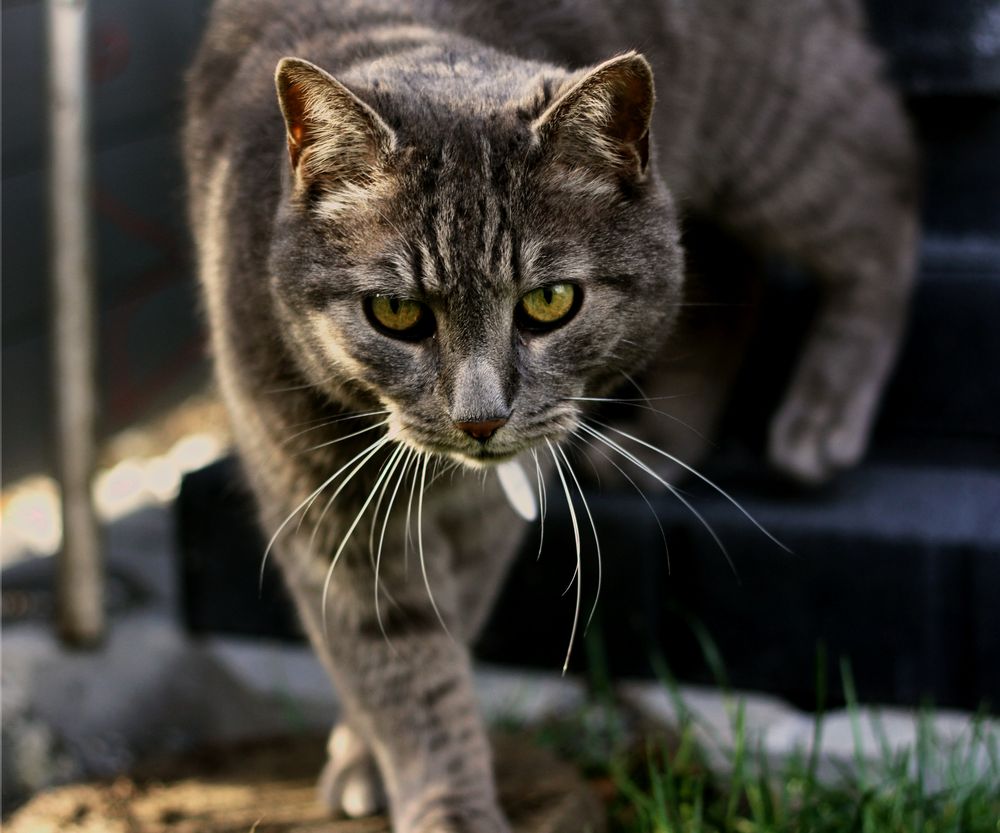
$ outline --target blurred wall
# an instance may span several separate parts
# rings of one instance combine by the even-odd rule
[[[209,4],[208,0],[97,0],[91,3],[92,53],[92,132],[94,149],[96,260],[99,294],[101,420],[103,433],[118,430],[179,398],[204,380],[207,374],[194,289],[185,216],[179,141],[183,70],[191,59]],[[3,482],[53,466],[50,366],[47,271],[49,259],[47,232],[45,6],[41,0],[2,0],[2,241],[2,442]]]

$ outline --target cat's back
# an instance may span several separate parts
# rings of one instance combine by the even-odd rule
[[[367,31],[380,40],[396,40],[405,45],[407,25],[416,24],[468,36],[523,57],[573,67],[594,64],[617,52],[635,49],[662,61],[665,70],[682,57],[698,57],[699,50],[715,57],[720,49],[734,45],[755,48],[763,61],[773,52],[780,31],[805,26],[819,16],[856,30],[863,28],[864,17],[858,0],[799,0],[791,5],[783,0],[656,0],[639,4],[631,0],[510,0],[500,3],[489,0],[215,0],[203,42],[189,80],[190,97],[196,107],[210,106],[251,54],[268,49],[278,52],[292,50],[301,43],[352,35],[362,39]]]
[[[863,15],[857,0],[659,0],[641,3],[630,0],[507,0],[501,3],[490,0],[216,0],[205,35],[188,80],[187,156],[196,180],[217,155],[274,129],[281,136],[280,115],[274,102],[273,71],[278,59],[289,54],[309,58],[337,75],[373,55],[406,49],[432,36],[469,38],[516,57],[572,69],[592,65],[631,48],[642,52],[652,63],[657,82],[657,132],[663,166],[680,179],[705,148],[706,124],[729,113],[734,98],[761,98],[795,62],[803,64],[803,33],[824,29],[837,35],[825,49],[840,50],[839,41],[862,42]]]

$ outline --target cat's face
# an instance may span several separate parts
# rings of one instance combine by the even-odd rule
[[[295,182],[281,217],[271,266],[274,294],[303,367],[313,383],[342,397],[344,381],[390,411],[390,429],[409,444],[475,465],[501,461],[571,430],[584,403],[579,398],[599,394],[620,383],[654,352],[670,329],[680,290],[681,263],[670,199],[648,168],[648,108],[635,116],[641,122],[613,124],[605,110],[598,124],[573,122],[593,100],[561,101],[588,93],[586,77],[538,116],[510,107],[507,112],[455,121],[432,131],[390,127],[356,98],[330,106],[353,106],[359,135],[373,134],[356,159],[333,172],[320,153],[335,153],[336,165],[345,165],[345,151],[308,145],[308,131],[318,127],[294,112],[305,90],[303,76],[290,72],[284,99]],[[644,62],[636,57],[617,74],[596,70],[598,93],[608,96],[610,83],[626,83],[623,95],[641,98]],[[327,77],[317,79],[337,96],[351,95]],[[605,145],[588,147],[580,132],[593,131]]]

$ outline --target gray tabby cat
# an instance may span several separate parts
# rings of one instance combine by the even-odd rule
[[[678,325],[685,289],[680,215],[703,214],[757,245],[796,258],[823,283],[826,297],[770,436],[772,463],[801,480],[817,481],[859,460],[903,327],[915,247],[914,154],[905,120],[851,0],[630,0],[530,2],[526,0],[218,0],[190,79],[186,136],[191,212],[219,382],[273,548],[313,643],[340,692],[344,708],[320,787],[332,810],[356,817],[387,804],[398,833],[508,831],[496,801],[488,744],[474,698],[467,647],[487,615],[525,525],[494,477],[436,476],[448,467],[497,470],[525,517],[534,509],[523,471],[552,480],[569,498],[578,485],[560,444],[574,433],[603,453],[656,478],[675,465],[650,445],[689,461],[698,450],[666,420],[651,419],[636,439],[586,420],[586,407],[643,368],[648,396],[678,392],[676,355],[726,353],[714,345],[683,342]],[[709,427],[721,398],[713,366],[692,368],[705,377],[685,416]]]

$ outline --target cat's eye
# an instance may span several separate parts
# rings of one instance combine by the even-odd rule
[[[529,330],[542,331],[554,328],[567,322],[575,313],[580,306],[581,292],[573,283],[555,283],[532,290],[521,299],[517,309],[519,325]]]
[[[375,328],[389,336],[406,340],[420,340],[432,334],[435,327],[434,315],[426,305],[418,301],[386,295],[375,295],[365,299],[364,304],[365,311],[369,320]]]

